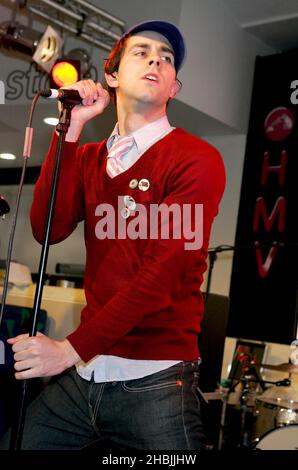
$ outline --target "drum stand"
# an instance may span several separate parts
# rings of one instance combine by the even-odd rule
[[[234,384],[229,388],[224,389],[223,398],[223,403],[220,427],[218,450],[222,450],[223,436],[226,420],[226,413],[229,396],[241,382],[242,388],[240,398],[240,436],[238,446],[240,448],[249,448],[249,435],[246,424],[248,407],[247,403],[249,398],[250,390],[249,385],[251,381],[258,382],[257,380],[253,380],[248,376],[242,377]]]
[[[228,400],[231,393],[234,392],[236,387],[241,383],[242,387],[240,398],[240,435],[238,445],[239,448],[249,448],[250,446],[249,431],[247,427],[247,415],[249,407],[248,402],[250,398],[251,391],[250,386],[251,383],[259,384],[264,391],[265,387],[265,384],[258,370],[257,370],[252,363],[245,371],[241,377],[236,379],[238,380],[228,388],[221,388],[223,404],[220,425],[220,429],[218,446],[218,450],[222,450],[223,436],[226,420],[226,415]]]
[[[240,401],[241,405],[241,427],[239,447],[248,447],[248,434],[246,430],[246,423],[247,403],[249,391],[249,383],[250,379],[248,378],[238,380],[236,383],[229,387],[225,387],[221,386],[219,391],[208,393],[204,393],[200,392],[204,399],[207,403],[211,400],[216,400],[220,399],[222,402],[222,408],[220,420],[220,425],[218,441],[217,450],[221,450],[224,442],[224,432],[226,424],[226,415],[229,396],[234,390],[240,382],[245,382],[241,395]]]
[[[239,447],[243,448],[247,448],[249,445],[249,435],[247,429],[246,423],[247,419],[247,414],[248,408],[247,404],[249,396],[250,391],[249,389],[249,385],[250,379],[247,377],[245,377],[241,379],[240,380],[242,384],[242,391],[240,397],[240,414],[241,418],[240,433],[240,438]]]
[[[222,446],[224,441],[224,431],[225,427],[226,413],[228,401],[229,393],[230,393],[230,389],[223,387],[221,389],[222,409],[220,421],[220,427],[218,441],[218,445],[217,450],[222,450]]]

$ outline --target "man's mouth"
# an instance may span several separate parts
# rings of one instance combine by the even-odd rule
[[[149,73],[147,74],[142,78],[153,83],[157,83],[158,81],[158,77],[157,75],[152,73]]]

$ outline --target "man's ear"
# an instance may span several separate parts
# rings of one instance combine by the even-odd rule
[[[172,86],[170,92],[170,98],[173,99],[179,92],[181,88],[181,82],[177,79],[175,79],[175,81]]]
[[[117,73],[116,71],[111,74],[109,74],[105,73],[105,79],[109,87],[115,88],[118,87],[118,82]]]

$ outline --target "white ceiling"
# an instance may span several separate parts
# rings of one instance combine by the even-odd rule
[[[298,5],[297,0],[224,0],[224,2],[231,11],[235,14],[235,18],[242,24],[255,21],[267,20],[269,18],[285,16],[296,14],[297,17]]]
[[[218,0],[225,3],[227,10],[241,27],[278,51],[298,47],[298,0]],[[165,18],[178,24],[182,0],[120,0],[89,0],[95,5],[122,19],[129,25],[145,19],[160,18]],[[28,105],[19,105],[9,106],[0,106],[0,151],[11,151],[19,155],[22,150],[19,146],[20,138],[24,132],[24,122],[29,111]],[[195,133],[200,127],[200,135],[225,134],[235,132],[227,127],[177,100],[169,109],[170,118],[174,125],[181,125],[189,131]],[[45,143],[49,138],[49,128],[42,123],[42,118],[55,108],[52,104],[43,104],[38,106],[34,120],[35,131],[34,136],[34,149],[40,149],[40,158],[35,158],[29,165],[37,165],[41,163]],[[111,107],[109,113],[105,113],[105,120],[94,120],[85,134],[85,140],[97,140],[105,136],[111,130],[115,117]],[[13,162],[0,160],[0,169],[10,167],[21,166],[21,158]],[[0,18],[2,6],[11,6],[12,2],[8,0],[0,0]]]
[[[277,51],[281,51],[293,48],[298,47],[298,0],[223,0],[227,7],[233,15],[235,19],[243,29],[259,38]]]

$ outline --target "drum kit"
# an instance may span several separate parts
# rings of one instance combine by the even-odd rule
[[[276,365],[251,363],[242,376],[228,391],[228,395],[227,399],[230,404],[229,397],[235,390],[235,386],[240,384],[241,388],[237,404],[231,405],[238,406],[241,417],[239,447],[260,450],[298,450],[298,388],[292,387],[291,374],[298,374],[298,367],[290,363],[284,363]],[[283,380],[275,382],[263,380],[260,374],[261,368],[287,373],[289,377]],[[248,414],[253,419],[247,420]]]

